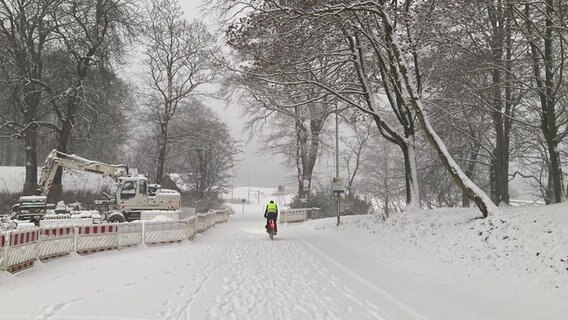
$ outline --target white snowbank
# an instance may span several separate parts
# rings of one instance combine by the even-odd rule
[[[568,288],[568,203],[543,207],[502,208],[501,214],[481,220],[479,210],[472,208],[444,208],[433,210],[421,210],[407,211],[393,216],[385,222],[376,215],[343,217],[339,230],[363,230],[374,235],[378,241],[391,241],[405,243],[431,255],[444,263],[463,265],[470,267],[472,273],[481,273],[488,269],[518,276],[528,276],[537,281],[544,281],[547,285],[557,288],[563,287]],[[335,220],[328,219],[319,221],[309,221],[311,225],[320,230],[335,229]]]

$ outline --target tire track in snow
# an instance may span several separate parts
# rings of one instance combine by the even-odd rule
[[[359,306],[359,310],[362,310],[366,312],[369,319],[388,320],[392,318],[377,306],[366,299],[364,303],[355,297],[355,292],[344,285],[339,284],[339,280],[335,276],[331,275],[329,271],[317,261],[313,255],[311,255],[296,243],[293,243],[296,249],[295,252],[299,253],[303,258],[303,260],[311,264],[313,270],[316,270],[322,278],[326,278],[329,279],[329,284],[334,288],[336,293],[340,293],[344,297],[353,303]]]
[[[311,288],[312,287],[307,285],[306,281],[301,281],[301,283],[307,291],[309,291],[311,294],[319,304],[324,312],[324,319],[341,319],[341,317],[338,317],[335,313],[330,311],[329,305],[327,304],[319,298],[318,293],[317,293]],[[296,251],[293,253],[288,249],[287,251],[288,253],[286,257],[281,261],[290,261],[294,260],[289,258],[293,258],[297,259],[295,255]],[[282,252],[277,252],[281,255],[280,256],[284,257]]]
[[[215,245],[216,241],[214,243],[200,249],[204,254],[199,254],[203,258],[196,262],[207,261],[200,272],[192,274],[192,279],[181,283],[173,292],[170,297],[160,304],[166,309],[157,313],[158,319],[173,320],[189,319],[189,311],[192,304],[195,299],[220,267],[224,264],[225,260],[222,254],[217,254],[217,251],[221,251],[222,246]],[[187,266],[193,266],[197,260],[192,259],[184,264]],[[179,270],[179,267],[175,267],[173,271]],[[193,251],[191,255],[197,255]],[[222,257],[217,259],[214,257]],[[189,282],[193,279],[193,283]],[[184,253],[183,250],[179,252]]]
[[[227,261],[231,262],[230,273],[223,278],[222,293],[215,297],[216,305],[211,307],[205,319],[259,319],[270,317],[277,319],[298,319],[300,314],[302,319],[343,319],[329,308],[329,304],[318,297],[317,292],[318,288],[314,288],[310,278],[302,271],[306,265],[301,263],[299,267],[293,266],[298,264],[293,251],[288,249],[291,245],[290,241],[282,240],[270,241],[259,233],[237,233],[232,241],[233,246],[227,253]]]
[[[189,294],[181,307],[173,308],[172,312],[167,312],[163,315],[167,320],[174,319],[178,320],[185,319],[190,319],[189,311],[192,303],[197,296],[220,266],[226,261],[222,259],[213,264],[208,266],[206,270],[205,275],[198,284],[196,288],[191,292]],[[176,294],[181,295],[186,295],[187,291],[184,289],[187,285],[183,285],[179,288],[182,290]]]
[[[231,273],[223,279],[222,293],[215,297],[215,305],[211,307],[205,319],[258,319],[268,317],[283,319],[344,319],[352,316],[354,311],[360,314],[356,317],[361,319],[386,320],[393,319],[385,311],[368,300],[358,298],[356,294],[326,270],[318,256],[309,252],[296,237],[280,238],[272,242],[257,234],[236,234],[235,238],[231,240],[234,245],[227,253],[227,260],[232,262]],[[257,262],[259,265],[252,266],[251,261]],[[346,306],[345,301],[351,301]]]

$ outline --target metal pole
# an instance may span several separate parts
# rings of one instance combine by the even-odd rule
[[[340,179],[339,178],[339,154],[338,127],[338,106],[336,103],[335,108],[336,106],[335,129],[336,155],[336,178]],[[337,201],[337,227],[340,223],[340,193],[338,192],[336,193]]]

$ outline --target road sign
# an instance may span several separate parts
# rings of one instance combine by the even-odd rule
[[[343,193],[345,192],[342,178],[338,177],[334,177],[332,181],[332,189],[334,193]]]

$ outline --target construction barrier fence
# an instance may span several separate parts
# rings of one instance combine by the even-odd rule
[[[182,220],[164,220],[138,221],[123,223],[112,223],[72,226],[63,223],[59,225],[51,224],[37,228],[18,230],[0,231],[0,271],[6,271],[14,273],[32,267],[37,260],[45,261],[67,255],[73,252],[83,255],[91,254],[96,252],[119,249],[144,244],[149,245],[171,243],[192,239],[197,233],[206,231],[217,223],[222,223],[228,221],[229,213],[225,210],[219,210],[188,217]]]

